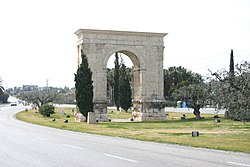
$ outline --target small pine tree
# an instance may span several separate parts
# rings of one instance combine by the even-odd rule
[[[119,81],[120,89],[120,99],[119,97],[121,108],[124,109],[127,113],[127,111],[132,105],[131,90],[128,74],[126,72],[126,66],[123,64],[122,63],[120,70],[120,77]]]
[[[82,61],[80,65],[77,70],[77,72],[75,75],[75,86],[76,102],[79,109],[82,114],[87,118],[88,112],[93,112],[93,88],[92,73],[90,68],[89,67],[87,58],[85,54],[81,50],[81,55]]]
[[[116,52],[115,55],[115,60],[114,65],[115,63],[114,79],[114,101],[118,111],[120,107],[119,95],[120,97],[119,93],[120,95],[119,88],[119,75],[120,67],[118,55],[118,52]]]

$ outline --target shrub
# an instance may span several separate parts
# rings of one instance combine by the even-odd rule
[[[167,107],[176,107],[177,104],[176,101],[166,100],[165,105]]]
[[[0,94],[0,103],[7,103],[8,101],[9,95],[5,93],[4,92],[1,96]]]
[[[39,113],[43,115],[45,117],[50,117],[50,115],[56,113],[54,111],[55,109],[53,105],[47,104],[43,104],[39,109]]]

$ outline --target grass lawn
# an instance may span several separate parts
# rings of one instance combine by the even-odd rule
[[[205,118],[200,120],[196,120],[193,114],[186,113],[187,119],[182,121],[180,118],[184,113],[168,113],[167,120],[161,121],[139,122],[103,122],[95,124],[88,124],[85,122],[74,122],[74,117],[71,108],[64,108],[64,112],[70,115],[70,119],[65,116],[60,116],[61,110],[60,108],[56,108],[56,113],[49,118],[45,118],[34,110],[25,111],[17,114],[16,117],[21,120],[32,123],[42,125],[68,130],[97,134],[112,136],[117,136],[125,138],[164,143],[171,143],[190,146],[226,150],[250,153],[250,122],[245,123],[236,121],[224,120],[222,115],[220,116],[221,122],[216,124],[212,114],[202,114]],[[131,113],[118,112],[114,111],[115,112],[109,112],[109,118],[111,119],[120,118],[131,118]],[[191,131],[200,131],[200,137],[191,137]],[[69,123],[62,123],[65,119],[69,119]],[[51,120],[55,118],[55,123]]]

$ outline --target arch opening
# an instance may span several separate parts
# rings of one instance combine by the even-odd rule
[[[118,52],[119,59],[120,63],[119,61],[120,64],[123,63],[127,66],[126,67],[134,68],[134,64],[132,60],[125,54],[120,52],[119,50]],[[109,58],[107,62],[107,66],[106,67],[110,69],[114,68],[115,64],[114,66],[115,57],[115,53],[113,53]]]
[[[132,101],[137,101],[141,99],[141,92],[142,84],[141,80],[142,76],[141,75],[140,70],[136,70],[136,69],[139,69],[140,65],[140,63],[138,57],[133,53],[129,51],[123,50],[119,50],[121,51],[117,51],[119,58],[119,64],[124,64],[126,67],[129,78],[131,90],[131,95]],[[113,53],[109,58],[107,62],[107,67],[106,72],[107,70],[106,76],[107,80],[107,95],[108,105],[111,106],[115,106],[114,99],[114,78],[112,78],[114,74],[114,69],[115,53]],[[133,66],[136,66],[137,67],[135,70],[135,67]]]

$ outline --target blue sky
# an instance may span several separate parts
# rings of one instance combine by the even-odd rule
[[[0,55],[1,59],[0,70],[0,75],[3,80],[4,87],[22,86],[24,84],[33,84],[41,86],[46,86],[46,79],[50,80],[48,85],[62,87],[67,86],[74,87],[74,73],[77,67],[77,49],[76,51],[77,38],[73,33],[79,29],[102,29],[126,31],[158,32],[169,33],[164,40],[165,45],[164,58],[164,67],[177,66],[183,66],[195,72],[201,73],[204,77],[208,72],[208,68],[213,71],[229,67],[229,60],[230,50],[234,48],[235,63],[245,60],[250,61],[250,0],[188,0],[152,0],[142,1],[128,0],[124,1],[110,0],[38,0],[9,0],[7,1],[0,1]]]

